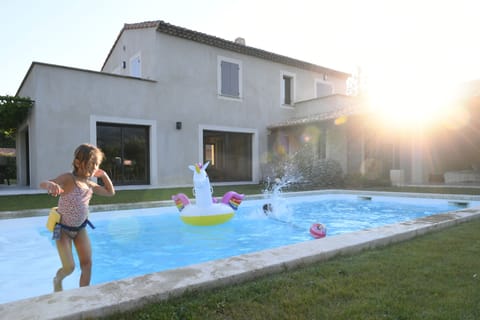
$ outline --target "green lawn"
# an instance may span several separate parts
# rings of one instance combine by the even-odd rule
[[[192,187],[187,188],[172,188],[156,189],[134,190],[127,190],[117,191],[115,197],[106,197],[94,196],[90,204],[92,205],[103,204],[130,203],[167,200],[171,200],[171,196],[181,192],[192,198]],[[12,211],[32,209],[39,209],[54,207],[59,200],[50,196],[46,193],[42,194],[14,195],[8,195],[2,196],[0,191],[0,211]],[[262,186],[258,185],[240,185],[236,186],[220,186],[214,188],[214,194],[217,198],[223,196],[227,191],[234,190],[239,193],[252,194],[258,194],[262,193]]]

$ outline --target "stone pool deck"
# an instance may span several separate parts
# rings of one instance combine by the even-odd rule
[[[480,207],[468,208],[406,222],[315,240],[278,248],[189,266],[185,267],[97,285],[54,293],[8,303],[0,304],[1,319],[76,319],[95,318],[110,315],[117,312],[138,308],[145,304],[178,296],[187,291],[208,289],[251,280],[261,276],[327,260],[338,255],[350,254],[410,239],[432,231],[437,231],[461,223],[480,218]],[[447,195],[437,197],[467,201],[479,201],[479,196],[464,197]],[[381,193],[385,196],[397,196],[400,194]],[[365,195],[380,194],[370,192],[361,194]]]

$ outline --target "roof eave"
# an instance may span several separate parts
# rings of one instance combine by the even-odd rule
[[[162,21],[158,21],[157,31],[170,35],[216,47],[223,49],[264,59],[296,67],[321,73],[332,74],[345,79],[351,76],[349,73],[347,73],[317,65],[307,62],[267,51],[224,39],[188,29],[170,24]]]

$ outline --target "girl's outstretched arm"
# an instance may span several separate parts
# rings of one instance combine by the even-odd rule
[[[61,175],[54,179],[42,181],[39,186],[43,189],[47,190],[49,194],[55,197],[65,192],[70,192],[73,187],[73,181],[70,176],[72,175],[66,173],[65,174],[61,174]]]
[[[98,195],[105,196],[114,196],[115,194],[115,190],[113,184],[111,180],[105,171],[101,169],[99,169],[95,172],[94,176],[98,178],[102,179],[104,186],[99,186],[101,185],[95,184],[93,187],[93,192]]]

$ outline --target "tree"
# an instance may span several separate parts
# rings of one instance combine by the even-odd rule
[[[365,73],[360,66],[358,66],[352,76],[347,79],[347,95],[352,96],[364,96],[367,92],[368,81],[367,77]]]
[[[29,98],[22,97],[4,96],[0,96],[0,135],[4,139],[13,139],[15,133],[18,127],[27,117],[30,109],[33,107],[34,101]]]

